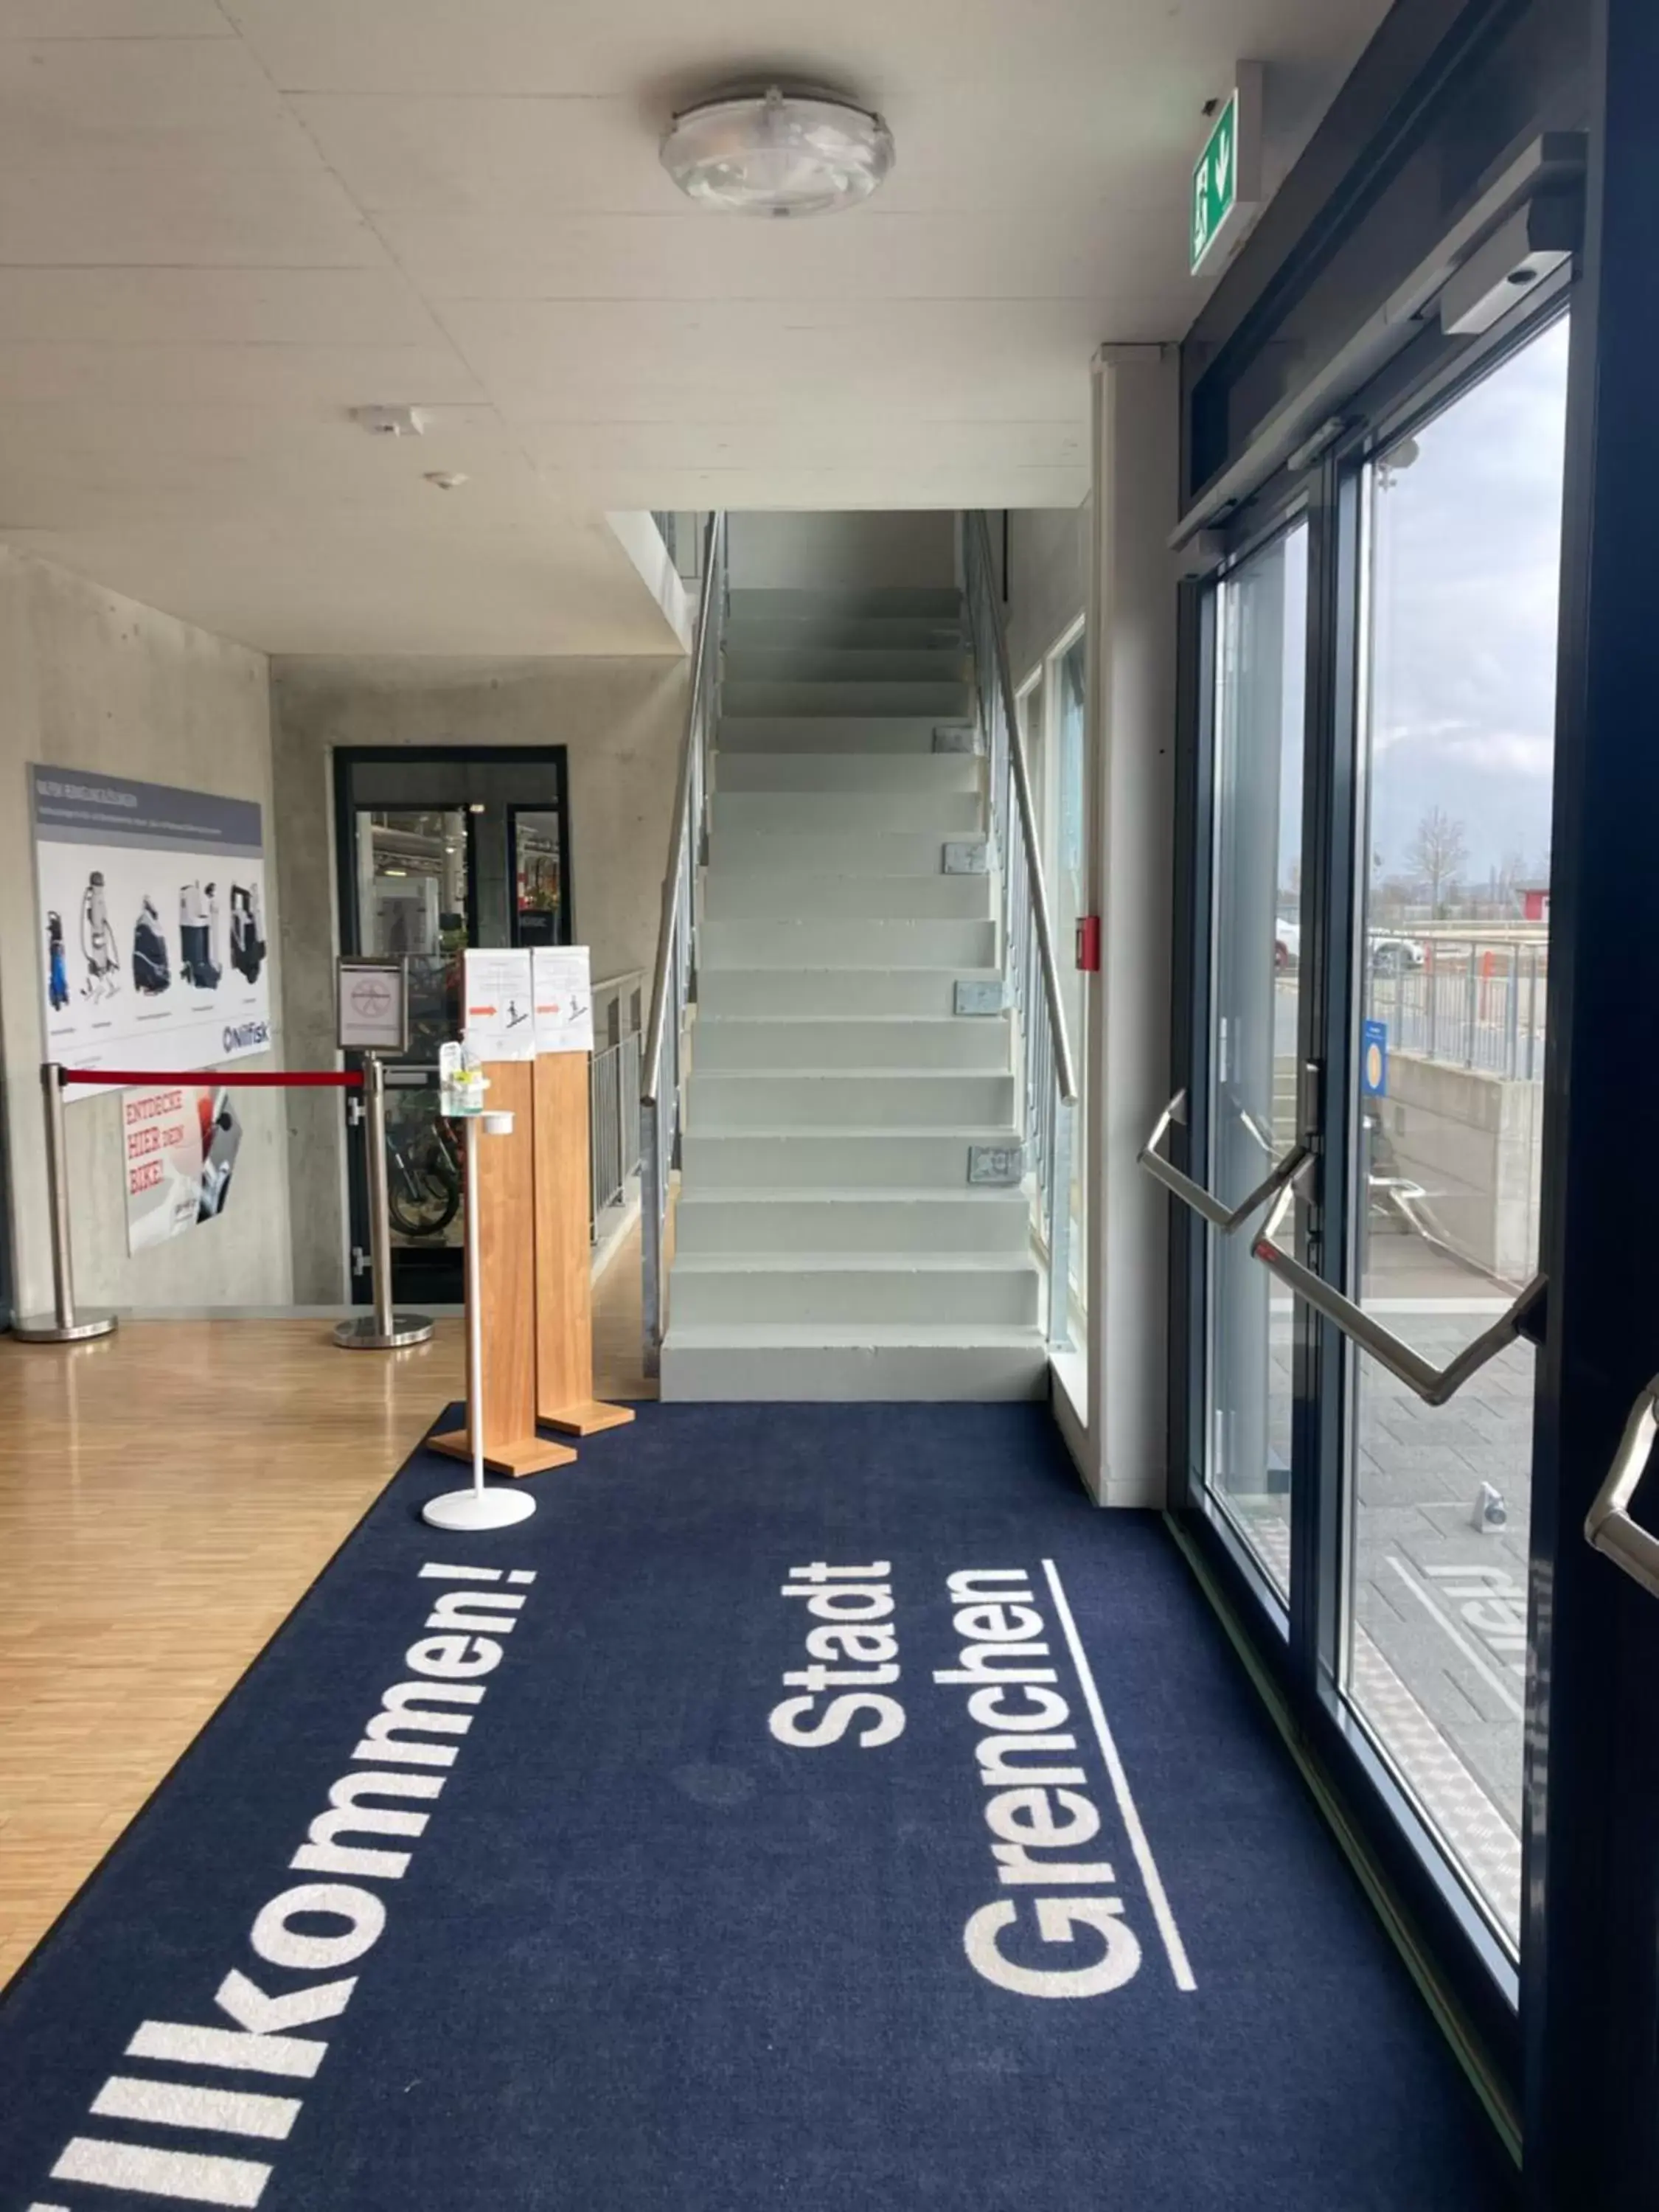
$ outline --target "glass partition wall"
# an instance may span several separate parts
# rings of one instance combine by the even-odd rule
[[[1457,361],[1394,374],[1313,467],[1283,473],[1233,529],[1224,557],[1191,589],[1176,1066],[1188,1096],[1176,1162],[1224,1208],[1233,1208],[1299,1140],[1312,1154],[1291,1186],[1229,1234],[1178,1206],[1174,1222],[1175,1446],[1183,1512],[1206,1527],[1206,1551],[1336,1771],[1365,1808],[1382,1861],[1410,1876],[1499,2011],[1516,1997],[1534,1347],[1517,1336],[1441,1404],[1424,1381],[1505,1317],[1537,1270],[1549,989],[1549,881],[1568,332],[1564,297]],[[1313,1310],[1309,1278],[1337,1298]]]

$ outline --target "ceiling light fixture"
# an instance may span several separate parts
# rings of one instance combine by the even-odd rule
[[[827,212],[854,205],[877,190],[894,163],[893,139],[880,116],[830,95],[787,94],[776,84],[761,93],[712,99],[677,113],[661,140],[660,155],[664,167],[683,192],[702,205],[732,212],[787,217]]]

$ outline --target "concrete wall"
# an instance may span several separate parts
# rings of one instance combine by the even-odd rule
[[[957,580],[956,514],[949,509],[900,512],[750,513],[732,514],[727,526],[731,583],[738,587],[840,588],[904,586],[952,586]]]
[[[574,914],[577,938],[591,946],[595,976],[652,966],[685,700],[687,662],[673,658],[561,659],[501,663],[442,659],[277,660],[271,684],[279,881],[288,923],[281,973],[289,1053],[297,1065],[335,1065],[334,960],[337,946],[332,755],[337,747],[558,744],[568,749]],[[295,1297],[302,1303],[331,1303],[345,1297],[344,1152],[338,1103],[327,1096],[293,1095],[289,1138],[293,1188],[304,1198],[295,1208]]]
[[[41,970],[26,764],[33,762],[111,774],[258,801],[263,811],[268,860],[273,835],[268,673],[264,656],[191,627],[31,557],[0,548],[0,785],[9,799],[0,809],[0,1028],[3,1033],[9,1195],[18,1310],[42,1310],[52,1299],[40,1068],[42,1030]],[[225,1215],[134,1258],[128,1257],[118,1092],[67,1107],[76,1288],[84,1302],[134,1308],[286,1303],[291,1290],[285,1131],[281,1093],[252,1091],[238,1101],[245,1133]],[[273,1053],[240,1063],[252,1070],[282,1055],[283,899],[273,884],[268,896],[268,940],[274,949]]]
[[[1007,600],[1006,612],[1011,667],[1016,686],[1023,685],[1048,650],[1085,610],[1089,586],[1089,504],[1073,508],[1012,510],[1008,515]]]
[[[1389,1098],[1379,1104],[1379,1120],[1387,1142],[1374,1155],[1377,1172],[1401,1176],[1421,1186],[1427,1223],[1454,1250],[1487,1273],[1519,1285],[1537,1267],[1544,1086],[1424,1059],[1395,1049],[1389,1058]]]

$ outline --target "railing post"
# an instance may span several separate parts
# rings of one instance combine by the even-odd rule
[[[109,1312],[78,1313],[74,1295],[63,1071],[58,1063],[47,1062],[41,1068],[50,1216],[54,1306],[52,1313],[13,1321],[13,1335],[26,1342],[58,1343],[86,1340],[106,1335],[116,1328],[116,1317]]]
[[[343,1321],[333,1329],[334,1342],[342,1349],[399,1350],[430,1340],[434,1329],[431,1319],[422,1314],[396,1312],[393,1302],[387,1158],[385,1065],[377,1053],[366,1055],[365,1082],[367,1094],[365,1140],[368,1150],[367,1176],[373,1309],[370,1314]]]
[[[660,1135],[660,1100],[641,1103],[641,1252],[642,1326],[641,1365],[644,1375],[651,1378],[660,1375],[664,1214]]]
[[[1466,1067],[1473,1068],[1476,1063],[1476,1044],[1478,1031],[1478,1002],[1477,946],[1472,942],[1466,947],[1466,972],[1464,998],[1464,1048],[1463,1061]]]

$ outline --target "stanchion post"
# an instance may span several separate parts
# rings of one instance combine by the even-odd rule
[[[432,1319],[422,1314],[393,1310],[386,1112],[386,1068],[378,1054],[370,1053],[366,1059],[366,1141],[368,1158],[367,1188],[369,1218],[369,1244],[374,1304],[372,1314],[342,1322],[334,1329],[334,1340],[341,1348],[384,1350],[403,1348],[428,1341],[434,1334]]]
[[[52,1259],[54,1313],[14,1320],[13,1335],[25,1342],[59,1343],[86,1340],[107,1335],[116,1328],[116,1317],[110,1312],[78,1313],[74,1297],[64,1103],[60,1065],[48,1061],[41,1066]]]
[[[449,1530],[472,1532],[513,1525],[534,1514],[535,1500],[527,1492],[486,1487],[485,1478],[483,1293],[480,1254],[478,1146],[481,1117],[495,1135],[510,1134],[514,1122],[511,1113],[468,1117],[465,1125],[465,1258],[466,1268],[468,1422],[466,1443],[473,1474],[470,1489],[443,1493],[428,1501],[421,1512],[424,1522]]]

